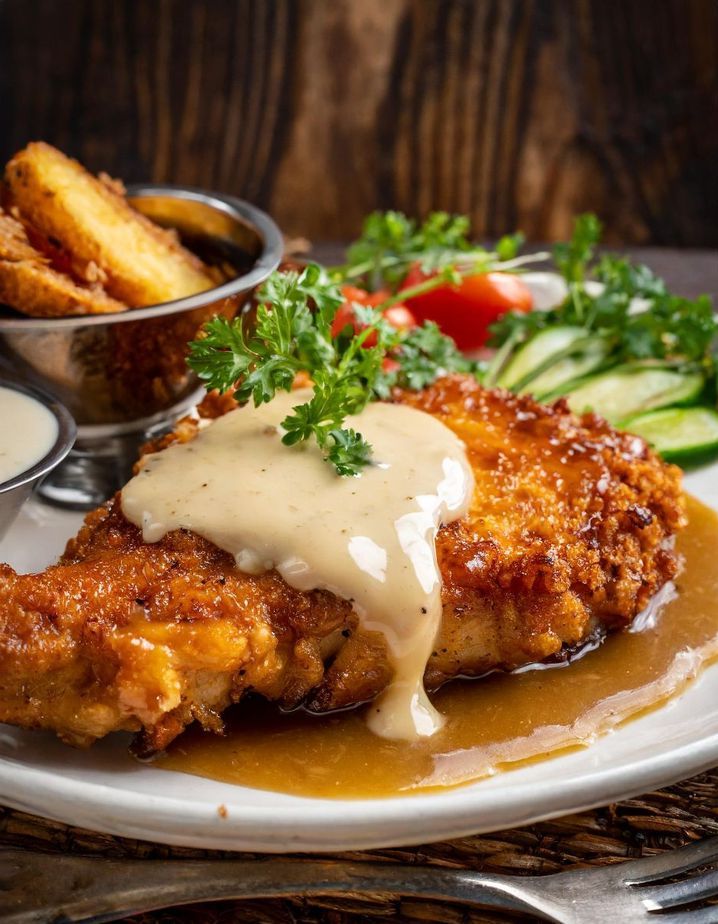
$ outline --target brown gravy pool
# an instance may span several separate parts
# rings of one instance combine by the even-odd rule
[[[684,687],[704,664],[718,655],[718,569],[716,565],[718,515],[692,498],[688,498],[689,525],[677,542],[686,564],[677,582],[678,596],[661,609],[655,624],[639,631],[611,635],[598,649],[564,667],[450,683],[431,698],[447,720],[443,729],[432,737],[412,744],[378,738],[368,730],[360,710],[320,717],[300,712],[282,714],[272,706],[254,702],[229,714],[226,738],[190,729],[154,765],[245,786],[306,796],[351,798],[393,795],[460,784],[567,749],[588,744],[596,735],[659,704]]]

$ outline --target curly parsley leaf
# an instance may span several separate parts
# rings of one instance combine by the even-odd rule
[[[331,441],[326,458],[335,468],[338,474],[346,476],[356,474],[358,469],[370,463],[372,455],[372,449],[370,445],[360,434],[350,429],[337,429],[329,432],[327,442]]]
[[[231,322],[223,317],[216,317],[205,324],[202,338],[191,342],[189,348],[188,364],[200,377],[208,389],[227,390],[244,375],[252,363],[254,355],[250,350],[245,338],[241,319]]]
[[[434,322],[427,321],[421,326],[406,332],[402,338],[395,362],[387,369],[382,370],[375,383],[374,390],[379,398],[388,398],[393,387],[399,387],[411,390],[420,390],[435,381],[438,376],[453,373],[463,373],[478,374],[479,364],[460,352],[451,338],[443,334]]]
[[[360,413],[372,396],[371,385],[380,367],[383,354],[378,348],[363,350],[355,346],[356,338],[335,367],[318,367],[313,372],[313,395],[308,403],[296,406],[281,423],[285,433],[282,441],[289,446],[313,437],[324,453],[325,460],[331,463],[339,475],[356,475],[371,459],[372,449],[369,443],[352,429],[342,427],[346,417]]]

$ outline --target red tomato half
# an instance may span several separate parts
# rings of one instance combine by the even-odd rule
[[[473,351],[483,346],[487,338],[489,325],[509,310],[528,311],[532,308],[533,300],[530,291],[518,276],[505,273],[491,272],[466,277],[458,286],[441,286],[427,293],[406,300],[418,321],[434,320],[444,333],[452,337],[459,348],[465,351]],[[429,278],[415,265],[409,272],[403,284],[402,289],[414,286]]]
[[[351,325],[357,334],[362,328],[354,315],[352,303],[376,307],[390,298],[390,293],[384,290],[370,293],[351,285],[344,285],[341,292],[347,300],[339,307],[333,321],[331,331],[333,337],[338,336],[347,326]],[[412,312],[402,304],[395,304],[384,311],[383,316],[393,327],[403,330],[409,330],[417,327],[417,322]],[[364,342],[364,346],[369,347],[376,345],[377,340],[376,333],[371,333]]]
[[[382,370],[386,373],[392,373],[398,371],[400,368],[400,363],[395,359],[388,356],[383,359],[382,364]]]

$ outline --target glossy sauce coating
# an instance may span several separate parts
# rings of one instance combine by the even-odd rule
[[[511,675],[495,674],[478,681],[458,681],[448,684],[431,698],[447,719],[444,729],[432,738],[409,746],[378,739],[369,732],[358,711],[317,717],[301,712],[285,713],[253,700],[237,707],[224,738],[191,730],[178,739],[158,766],[244,785],[302,795],[345,798],[389,795],[457,785],[571,748],[590,744],[597,735],[662,702],[685,687],[703,665],[718,655],[718,574],[715,568],[715,549],[718,542],[718,515],[689,497],[689,525],[677,542],[686,563],[677,579],[675,596],[637,620],[633,631],[614,633],[597,649],[561,668],[533,670]]]

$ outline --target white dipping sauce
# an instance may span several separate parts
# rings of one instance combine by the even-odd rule
[[[0,386],[0,484],[10,480],[25,472],[42,459],[54,447],[58,434],[58,426],[55,416],[40,402],[17,390]]]
[[[287,583],[300,590],[325,589],[351,602],[364,628],[383,633],[395,671],[394,680],[369,711],[369,726],[380,736],[408,739],[434,734],[442,722],[423,689],[423,674],[442,618],[441,581],[434,542],[440,525],[456,520],[467,512],[473,489],[473,476],[461,441],[435,417],[407,406],[373,403],[344,425],[360,432],[372,444],[374,462],[357,477],[338,477],[314,442],[289,447],[282,445],[280,423],[294,406],[306,402],[312,393],[303,390],[279,395],[270,404],[234,410],[210,424],[191,441],[145,457],[141,470],[122,491],[122,510],[127,519],[142,529],[145,542],[158,541],[169,531],[181,528],[193,531],[233,555],[240,570],[255,574],[275,567]]]

